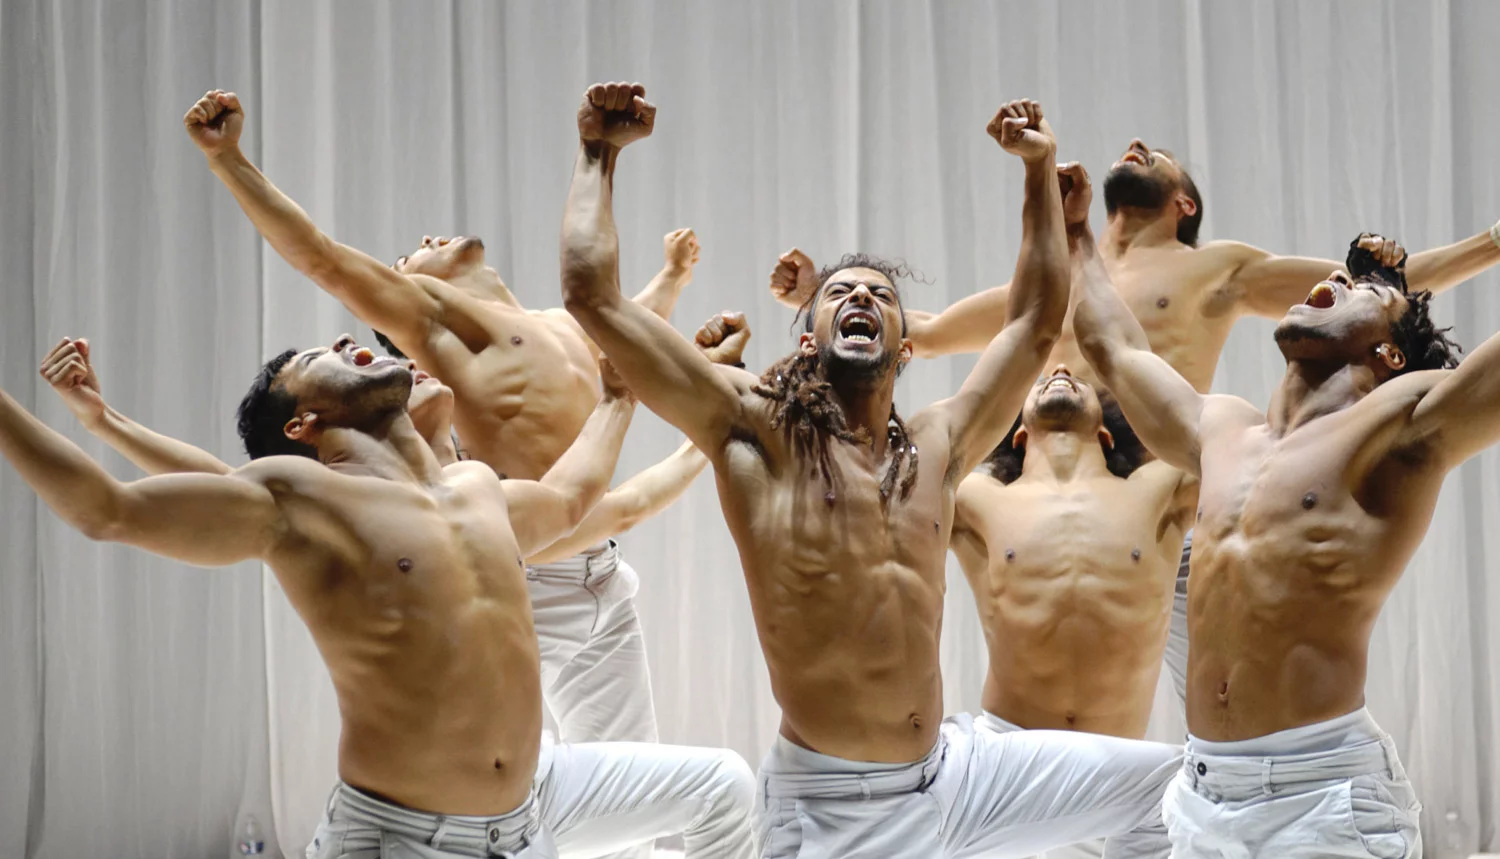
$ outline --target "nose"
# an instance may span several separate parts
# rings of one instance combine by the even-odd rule
[[[339,336],[332,346],[332,350],[336,353],[340,352],[344,349],[349,347],[355,345],[355,339],[349,334],[346,333]]]
[[[1071,373],[1065,364],[1058,364],[1054,370],[1052,375],[1055,377],[1059,375],[1065,376],[1071,379],[1072,377]]]
[[[446,237],[439,237],[436,241],[437,246],[441,247],[445,245],[450,242],[450,238]]]
[[[1343,270],[1337,270],[1330,276],[1329,281],[1344,286],[1348,286],[1351,282],[1348,275]]]
[[[416,372],[416,366],[414,361],[407,361],[407,369],[411,372]]]
[[[853,301],[857,300],[861,305],[869,305],[873,304],[873,297],[867,283],[863,282],[858,282],[850,293],[849,300]]]
[[[422,241],[422,245],[425,246],[430,245],[433,241],[433,237],[428,235],[424,235]]]

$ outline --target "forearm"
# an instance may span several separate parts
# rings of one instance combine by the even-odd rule
[[[979,292],[961,299],[937,314],[915,311],[906,311],[907,332],[916,357],[929,358],[952,354],[976,353],[982,351],[1007,322],[1010,284]]]
[[[686,443],[667,459],[636,475],[605,495],[573,533],[527,559],[528,563],[548,563],[573,556],[610,538],[624,533],[658,514],[682,495],[707,465],[707,458],[690,443]]]
[[[1411,288],[1441,292],[1468,280],[1500,262],[1500,249],[1487,231],[1448,246],[1428,250],[1411,256],[1406,265],[1407,280]]]
[[[1072,279],[1073,288],[1079,293],[1074,315],[1074,331],[1081,350],[1102,374],[1106,370],[1097,364],[1112,348],[1128,348],[1150,351],[1150,343],[1141,325],[1114,287],[1096,247],[1091,231],[1084,225],[1070,234]]]
[[[650,310],[664,320],[670,320],[673,310],[682,290],[692,281],[692,267],[678,267],[668,262],[633,300]]]
[[[107,406],[99,421],[87,426],[90,432],[148,474],[191,473],[228,474],[233,470],[228,465],[207,452],[192,445],[157,433],[139,424],[111,407]]]
[[[573,518],[575,527],[599,501],[608,489],[634,409],[634,401],[606,396],[596,408],[571,446],[539,482],[567,499],[576,514]]]
[[[302,208],[278,189],[236,147],[208,158],[212,171],[231,191],[242,209],[262,236],[280,256],[299,271],[310,277],[325,270],[335,259],[329,248],[332,241],[318,229]]]
[[[1026,163],[1025,188],[1022,214],[1023,234],[1015,275],[1010,286],[1006,311],[1010,320],[1030,322],[1041,334],[1049,332],[1052,340],[1057,337],[1068,304],[1069,256],[1062,211],[1062,199],[1051,157]]]
[[[121,484],[73,443],[32,416],[4,391],[0,391],[0,453],[48,506],[71,525],[93,538],[102,537],[117,519]]]
[[[561,265],[564,306],[588,329],[598,310],[622,301],[618,279],[618,238],[612,212],[612,183],[614,164],[619,151],[606,146],[580,145],[566,205],[561,240]]]

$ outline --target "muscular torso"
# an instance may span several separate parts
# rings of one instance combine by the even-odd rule
[[[982,701],[985,709],[1023,728],[1076,730],[1138,738],[1144,736],[1160,669],[1182,539],[1195,496],[1176,469],[1156,461],[1137,470],[1127,481],[1106,473],[1063,483],[1022,477],[1008,486],[985,474],[969,475],[960,488],[952,544],[976,597],[991,659]]]
[[[1393,449],[1394,437],[1424,389],[1423,373],[1385,383],[1354,406],[1315,419],[1278,438],[1248,404],[1230,398],[1212,397],[1206,406],[1202,434],[1201,516],[1194,533],[1192,585],[1189,594],[1190,653],[1187,712],[1190,731],[1202,739],[1227,741],[1255,737],[1340,716],[1362,707],[1369,636],[1381,607],[1423,537],[1432,514],[1443,473],[1429,449]]]
[[[296,532],[282,539],[269,561],[289,598],[310,629],[332,675],[341,710],[340,775],[346,782],[411,808],[447,814],[494,815],[514,809],[527,796],[534,773],[542,724],[538,650],[524,576],[500,483],[489,469],[477,463],[460,463],[444,469],[442,483],[431,487],[331,472],[283,487],[271,486]]]
[[[948,442],[944,434],[914,423],[910,432],[919,452],[919,476],[910,496],[881,505],[879,488],[887,463],[873,462],[870,450],[834,440],[829,442],[836,477],[831,485],[813,471],[813,463],[792,451],[780,431],[770,430],[766,401],[747,394],[754,437],[732,439],[713,457],[723,511],[737,544],[774,693],[783,711],[782,735],[820,753],[861,761],[908,762],[926,755],[936,741],[942,715],[939,645],[945,584],[944,563],[953,507],[953,486],[945,474]]]
[[[420,365],[454,390],[454,425],[469,455],[511,478],[539,480],[571,445],[600,399],[597,358],[575,324],[560,311],[529,311],[504,303],[475,297],[428,278],[444,305],[444,326],[435,326],[426,342],[410,352]]]
[[[1234,298],[1223,289],[1235,270],[1235,259],[1213,246],[1197,249],[1179,246],[1175,248],[1133,248],[1116,257],[1106,256],[1104,261],[1117,291],[1145,330],[1152,349],[1203,394],[1210,390],[1219,358],[1239,313]],[[1064,362],[1074,374],[1098,386],[1099,380],[1076,344],[1071,308],[1047,367]]]

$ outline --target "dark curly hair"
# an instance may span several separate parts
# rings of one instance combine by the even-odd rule
[[[1405,254],[1393,267],[1383,265],[1370,250],[1359,247],[1359,241],[1371,234],[1363,233],[1351,242],[1345,266],[1356,281],[1380,283],[1400,290],[1407,300],[1406,312],[1391,325],[1392,340],[1405,356],[1407,362],[1401,369],[1393,371],[1390,378],[1418,370],[1451,369],[1458,366],[1462,347],[1446,335],[1452,328],[1437,328],[1430,317],[1431,291],[1410,292],[1404,270],[1407,259]]]
[[[1111,473],[1120,478],[1127,478],[1145,461],[1147,454],[1145,447],[1125,417],[1116,400],[1107,394],[1099,394],[1103,417],[1103,425],[1111,433],[1114,443],[1112,448],[1101,443],[1107,467]],[[991,453],[980,466],[982,470],[1006,485],[1020,478],[1023,469],[1024,450],[1014,446],[1014,435],[1023,423],[1019,415],[1005,438]]]
[[[239,406],[237,413],[237,429],[247,453],[252,460],[274,455],[294,455],[318,459],[317,450],[310,445],[292,440],[285,435],[284,426],[295,416],[297,400],[278,383],[278,376],[298,352],[294,349],[288,349],[270,360],[261,368]]]
[[[771,418],[771,428],[785,430],[798,454],[814,458],[817,472],[831,485],[833,481],[831,454],[828,445],[830,437],[854,444],[868,444],[871,440],[866,429],[851,430],[829,382],[821,374],[821,356],[803,354],[801,349],[770,366],[752,388],[753,392],[778,404]],[[893,405],[886,430],[891,452],[891,462],[880,488],[882,502],[886,502],[899,490],[899,497],[904,500],[914,487],[918,465],[918,450],[911,444],[908,429]],[[865,254],[846,254],[835,264],[819,271],[820,287],[797,312],[805,332],[812,332],[814,312],[823,287],[834,273],[850,268],[867,268],[882,273],[897,288],[898,310],[901,302],[898,280],[914,276],[905,262],[885,260]],[[906,325],[903,312],[902,335]]]

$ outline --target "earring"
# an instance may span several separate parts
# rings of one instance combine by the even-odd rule
[[[1406,359],[1403,353],[1391,343],[1383,343],[1376,347],[1376,352],[1387,364],[1392,370],[1400,370],[1406,365]]]

